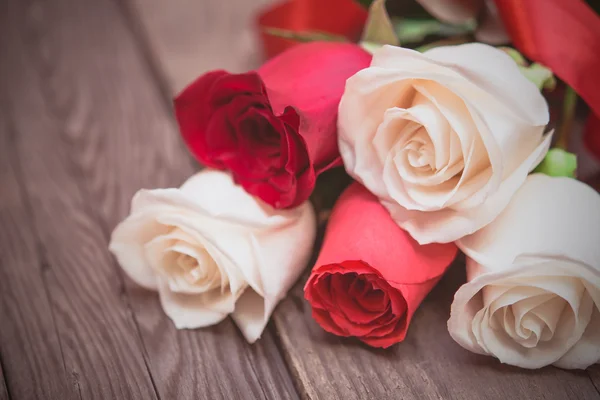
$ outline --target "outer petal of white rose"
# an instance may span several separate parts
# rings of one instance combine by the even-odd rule
[[[600,333],[600,311],[597,307],[593,312],[591,320],[582,338],[578,341],[576,345],[559,360],[552,365],[566,369],[584,369],[593,364],[600,362]]]
[[[522,74],[514,60],[503,51],[491,46],[479,43],[469,43],[456,46],[442,46],[434,48],[421,54],[437,64],[454,70],[476,86],[497,98],[516,116],[520,117],[523,121],[535,126],[543,126],[547,124],[549,119],[549,113],[547,103],[537,87]]]
[[[109,246],[126,273],[139,284],[150,289],[157,289],[155,274],[146,258],[144,245],[157,236],[166,234],[172,226],[176,226],[195,238],[199,245],[204,245],[228,277],[232,292],[237,293],[245,284],[243,277],[232,260],[246,260],[249,255],[250,248],[248,242],[244,240],[245,232],[252,229],[261,229],[271,225],[278,226],[286,219],[281,216],[265,217],[261,220],[255,213],[253,221],[239,220],[230,215],[219,215],[216,210],[207,211],[199,204],[202,197],[202,191],[184,191],[180,189],[171,188],[169,189],[141,190],[134,196],[132,203],[132,214],[115,229]],[[236,200],[229,195],[237,195],[241,205],[248,196],[245,192],[227,191],[228,186],[235,186],[226,173],[217,173],[223,178],[220,185],[212,184],[215,182],[203,181],[207,185],[204,190],[214,196],[222,196],[224,205]],[[189,181],[200,175],[210,175],[211,170],[193,176]],[[226,240],[219,240],[223,235]]]
[[[463,83],[469,83],[469,86],[480,88],[482,93],[487,93],[496,98],[515,115],[532,125],[544,125],[548,123],[549,115],[547,104],[535,84],[529,81],[520,71],[517,64],[503,51],[491,46],[479,43],[469,43],[455,46],[442,46],[434,48],[423,53],[409,49],[387,45],[375,52],[370,68],[357,73],[362,74],[374,67],[393,70],[397,80],[408,78],[405,74],[413,74],[420,71],[424,79],[428,79],[426,75],[431,74],[431,79],[439,82],[444,85],[452,80],[443,78],[462,77]],[[453,84],[453,89],[460,89]],[[374,81],[372,85],[380,83]]]
[[[234,310],[236,299],[234,295],[229,291],[222,292],[221,290],[216,289],[200,294],[184,294],[172,292],[165,282],[160,282],[158,290],[162,307],[166,314],[174,323],[178,329],[191,329],[209,326],[213,325],[223,320]]]
[[[506,179],[502,182],[498,190],[479,206],[469,209],[454,209],[448,208],[433,212],[421,212],[408,210],[395,203],[382,200],[382,204],[390,211],[392,218],[416,240],[421,244],[437,242],[442,243],[452,242],[477,231],[489,224],[500,214],[509,203],[514,194],[521,186],[525,180],[529,171],[537,165],[547,152],[552,137],[548,134],[544,140],[530,156]]]
[[[472,352],[479,354],[487,355],[487,351],[479,345],[475,336],[473,333],[472,322],[475,316],[483,307],[482,297],[478,295],[483,285],[475,283],[473,284],[466,284],[460,287],[455,294],[451,307],[451,313],[448,322],[448,330],[451,337],[462,347]],[[480,267],[471,260],[467,260],[467,268],[469,268],[469,264],[475,265],[475,268]]]
[[[169,229],[155,220],[156,215],[153,211],[149,211],[137,206],[138,199],[147,191],[142,190],[135,195],[132,201],[132,214],[119,224],[113,231],[109,245],[109,249],[115,256],[118,262],[129,277],[141,286],[153,290],[157,290],[157,281],[155,273],[146,258],[144,249],[144,245],[155,237],[166,233]]]
[[[288,210],[276,210],[247,193],[241,186],[235,184],[230,174],[221,171],[205,169],[188,179],[181,187],[182,194],[193,200],[197,207],[218,219],[224,221],[231,221],[249,228],[279,225],[298,213],[294,209]]]
[[[571,258],[594,268],[600,274],[600,247],[596,243],[600,233],[600,194],[585,184],[570,178],[552,178],[542,174],[534,174],[527,177],[526,182],[516,194],[508,207],[495,221],[475,234],[461,239],[457,244],[468,256],[483,264],[487,259],[510,264],[520,254],[530,254]]]
[[[305,203],[297,208],[298,216],[276,230],[266,230],[262,232],[255,233],[252,238],[255,262],[246,264],[243,272],[249,283],[250,287],[238,301],[232,317],[244,335],[248,342],[252,343],[260,337],[276,305],[285,295],[306,267],[312,251],[316,230],[316,222],[314,212],[310,203]]]

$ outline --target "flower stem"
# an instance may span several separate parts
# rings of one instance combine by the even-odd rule
[[[573,87],[567,86],[564,97],[563,102],[562,118],[560,126],[558,129],[555,147],[567,150],[573,128],[573,123],[575,116],[578,96]]]

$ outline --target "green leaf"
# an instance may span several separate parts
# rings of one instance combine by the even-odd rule
[[[548,90],[553,90],[556,86],[557,83],[552,71],[548,68],[538,63],[529,64],[523,55],[515,49],[507,47],[501,47],[500,49],[507,53],[517,64],[523,75],[537,86],[541,90],[545,89]]]
[[[266,33],[271,35],[301,42],[325,41],[332,42],[346,42],[349,40],[343,36],[317,31],[294,31],[272,27],[268,27],[263,29]]]
[[[551,176],[558,177],[566,177],[575,178],[577,166],[577,159],[576,155],[559,148],[554,148],[549,150],[542,162],[535,168],[534,172],[541,173]]]
[[[552,71],[548,68],[538,63],[534,63],[527,67],[520,67],[521,72],[532,82],[541,90],[545,89],[548,90],[554,90],[557,83]]]
[[[393,25],[385,7],[385,0],[374,0],[369,9],[369,14],[362,37],[361,42],[383,45],[387,44],[397,46],[401,44],[397,36]]]
[[[454,37],[460,35],[465,35],[473,32],[477,26],[475,20],[459,25],[452,25],[444,23],[434,19],[416,19],[404,18],[402,19],[394,19],[394,24],[397,36],[403,44],[412,43],[418,43],[422,42],[429,36],[433,35],[445,37]]]

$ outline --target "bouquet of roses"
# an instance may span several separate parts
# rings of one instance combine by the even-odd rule
[[[269,60],[257,70],[239,74],[210,71],[189,85],[174,101],[179,130],[192,155],[206,167],[177,188],[142,190],[133,198],[131,213],[113,232],[110,248],[127,274],[142,286],[158,291],[164,310],[179,328],[196,328],[215,324],[230,315],[250,343],[258,340],[276,306],[305,269],[314,250],[320,251],[304,289],[316,322],[333,335],[356,337],[368,345],[385,348],[402,341],[421,302],[441,278],[460,249],[466,256],[467,282],[456,293],[448,323],[449,334],[464,348],[525,368],[538,368],[551,364],[566,368],[584,368],[600,361],[600,249],[595,242],[600,232],[600,194],[575,178],[576,156],[566,151],[578,93],[592,109],[585,140],[592,152],[597,151],[600,78],[591,75],[600,62],[554,35],[554,48],[534,40],[528,20],[536,18],[536,29],[549,29],[565,2],[549,1],[540,16],[534,0],[523,5],[516,1],[421,0],[423,8],[439,19],[411,19],[400,6],[392,19],[384,0],[369,1],[368,8],[351,0],[332,0],[327,6],[313,0],[292,0],[269,10],[258,18]],[[583,30],[582,37],[600,43],[600,17],[583,3],[575,2],[563,24]],[[322,248],[313,249],[318,223],[328,221]],[[338,168],[355,180],[344,190],[336,191],[345,178],[323,172]],[[323,209],[320,197],[326,190],[337,198],[331,212]],[[559,101],[564,108],[558,122],[551,121],[550,103]],[[510,39],[517,49],[505,46]]]

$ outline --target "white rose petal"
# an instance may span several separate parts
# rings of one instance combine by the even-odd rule
[[[472,233],[488,224],[501,212],[524,181],[528,173],[542,160],[550,145],[551,135],[543,135],[549,116],[547,104],[535,85],[525,78],[514,61],[502,51],[489,46],[476,43],[458,46],[435,48],[424,53],[387,45],[375,53],[370,67],[359,72],[348,80],[339,108],[338,126],[340,151],[347,171],[378,197],[397,223],[421,243],[450,242]]]
[[[159,292],[162,307],[178,328],[196,328],[212,325],[231,315],[248,341],[253,342],[260,337],[276,304],[282,299],[305,267],[312,250],[316,226],[314,211],[308,202],[292,210],[276,210],[249,195],[224,172],[205,170],[193,176],[179,189],[140,190],[134,197],[130,216],[114,229],[109,247],[126,273],[140,285]]]
[[[467,256],[467,283],[458,290],[452,305],[448,328],[451,335],[460,345],[474,352],[493,356],[505,363],[526,368],[539,368],[552,364],[564,368],[585,368],[600,361],[600,247],[597,242],[600,235],[600,195],[583,183],[567,178],[553,178],[539,174],[530,175],[503,213],[493,222],[475,234],[463,238],[457,243]]]

